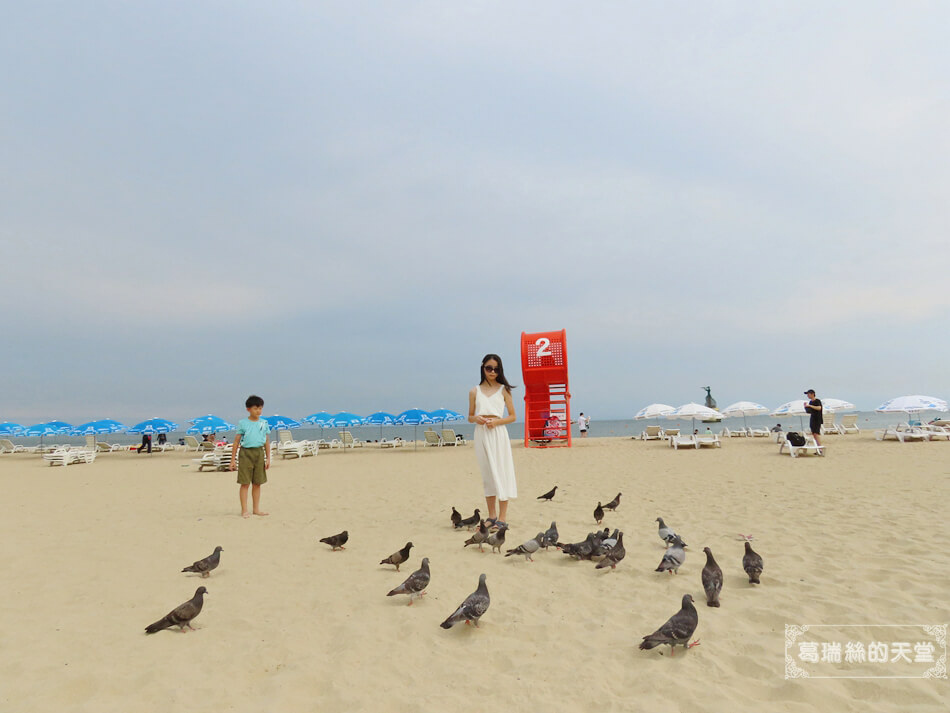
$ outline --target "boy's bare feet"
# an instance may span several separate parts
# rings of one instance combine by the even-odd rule
[[[266,516],[270,514],[269,513],[261,511],[254,511],[254,515],[262,516]]]
[[[251,513],[247,511],[243,511],[245,512],[242,512],[242,517],[246,519],[250,517]]]

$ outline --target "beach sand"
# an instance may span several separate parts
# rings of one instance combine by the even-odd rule
[[[468,534],[450,528],[451,505],[465,516],[484,504],[473,447],[322,452],[315,458],[275,462],[262,495],[267,518],[241,519],[233,473],[197,472],[189,454],[101,454],[94,464],[48,468],[37,455],[0,455],[3,629],[0,639],[0,700],[5,711],[30,711],[378,711],[452,710],[589,711],[945,711],[950,692],[947,680],[784,679],[785,624],[948,623],[950,443],[877,443],[866,433],[827,438],[828,457],[790,459],[768,439],[732,439],[716,450],[674,451],[661,443],[615,438],[576,440],[572,449],[513,449],[521,497],[510,505],[508,547],[514,547],[557,520],[563,542],[578,541],[594,528],[593,506],[623,491],[621,506],[604,524],[625,531],[626,559],[611,573],[549,549],[531,563],[462,547]],[[638,651],[638,642],[678,610],[684,592],[697,600],[700,647]],[[191,596],[200,584],[209,589],[194,632],[163,631],[147,637],[142,629]],[[474,588],[483,571],[493,600],[478,629],[460,624],[447,632],[438,626]],[[678,576],[653,572],[665,550],[656,533],[655,517],[663,516],[691,546]],[[721,609],[706,608],[700,581],[704,546],[711,547],[726,576]],[[408,608],[406,597],[386,597],[425,557],[431,560],[432,579],[427,595]],[[739,533],[750,534],[765,563],[761,587],[750,586],[742,569]],[[222,545],[221,566],[206,580],[179,570]],[[416,545],[400,571],[376,564],[409,540]],[[345,551],[332,552],[317,539],[347,529],[351,535]],[[557,497],[550,504],[534,498],[557,484]]]

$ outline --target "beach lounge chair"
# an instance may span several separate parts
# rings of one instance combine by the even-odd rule
[[[9,439],[0,439],[0,454],[11,454],[17,452],[16,447]]]
[[[748,437],[767,437],[770,435],[770,431],[765,428],[748,428]]]
[[[942,438],[950,441],[950,429],[929,424],[924,424],[920,427],[921,431],[929,435],[931,440]]]
[[[839,435],[843,433],[835,422],[835,414],[830,411],[825,411],[823,414],[823,421],[819,432],[823,435]]]
[[[197,452],[204,451],[213,451],[216,446],[212,442],[203,440],[199,441],[195,436],[187,435],[184,437],[185,443],[185,450],[193,450]]]
[[[857,427],[858,414],[843,414],[839,427],[843,434],[853,433],[857,433],[861,430]]]
[[[891,426],[875,432],[875,436],[876,440],[881,441],[891,439],[897,440],[902,443],[910,441],[921,441],[930,440],[931,435],[920,428],[903,425]]]
[[[278,443],[277,450],[277,454],[284,459],[294,457],[299,458],[316,455],[318,451],[318,446],[316,442],[308,441],[295,441]]]
[[[680,435],[677,433],[669,437],[670,446],[677,451],[680,448],[689,448],[698,449],[700,446],[699,442],[696,436],[692,434],[684,435]]]
[[[339,432],[341,447],[348,448],[364,447],[364,443],[358,439],[355,439],[349,431],[341,431]]]
[[[731,429],[724,426],[722,430],[720,435],[723,437],[746,437],[746,431],[743,429]]]
[[[648,426],[640,433],[640,440],[662,440],[662,430],[660,426]]]
[[[786,437],[780,448],[779,453],[781,454],[787,449],[793,458],[797,457],[802,454],[809,455],[809,454],[823,456],[823,446],[817,444],[812,436],[807,435],[805,444],[801,446],[796,446],[789,441]]]
[[[454,429],[442,429],[441,434],[443,445],[447,446],[464,445],[466,440],[460,435],[455,433]]]
[[[674,429],[668,429],[662,430],[660,434],[663,439],[667,440],[671,440],[672,438],[680,435],[680,431],[679,427]]]
[[[212,451],[205,453],[200,457],[192,460],[198,464],[198,470],[202,471],[206,468],[210,468],[214,470],[222,470],[226,471],[230,469],[231,451],[231,447],[219,447]],[[240,454],[240,448],[236,455],[236,462],[239,462]]]
[[[425,438],[424,447],[432,446],[436,446],[440,447],[443,445],[442,440],[438,433],[432,430],[426,430],[424,433]]]
[[[80,462],[81,458],[79,451],[70,449],[65,447],[43,455],[44,460],[46,460],[50,466],[59,465],[66,466],[75,463]]]
[[[712,433],[702,433],[695,436],[698,447],[717,447],[721,448],[722,443],[718,436]]]

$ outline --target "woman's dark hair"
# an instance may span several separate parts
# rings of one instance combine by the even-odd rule
[[[484,369],[486,362],[490,360],[495,360],[498,365],[498,371],[496,375],[496,381],[504,386],[506,390],[510,393],[513,387],[507,380],[504,374],[503,364],[501,358],[495,354],[486,354],[481,361],[480,376],[479,384],[485,383],[486,379]]]

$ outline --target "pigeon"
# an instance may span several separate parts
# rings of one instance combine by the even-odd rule
[[[672,574],[678,573],[677,571],[685,560],[685,553],[684,549],[687,545],[675,534],[670,546],[665,553],[659,565],[655,571],[659,572],[668,571]]]
[[[547,501],[551,501],[554,496],[558,486],[554,486],[554,488],[542,495],[537,497],[536,499],[542,499]]]
[[[348,540],[348,531],[344,530],[344,531],[336,535],[321,538],[319,541],[327,544],[331,546],[331,551],[338,549],[345,549],[344,545]]]
[[[505,542],[505,534],[508,528],[506,524],[500,527],[497,531],[489,535],[486,541],[492,548],[493,553],[498,552],[500,555],[500,550]]]
[[[400,550],[394,553],[387,558],[381,560],[379,564],[391,564],[396,566],[396,571],[399,571],[399,566],[408,559],[410,549],[414,546],[412,542],[407,542],[405,546]]]
[[[461,515],[453,505],[451,516],[450,516],[453,527],[457,529],[461,527],[462,519],[463,519]]]
[[[763,561],[760,555],[753,551],[749,542],[745,542],[745,553],[743,557],[743,568],[749,576],[749,583],[760,584],[760,575],[763,570]]]
[[[619,529],[614,529],[613,533],[612,533],[607,537],[601,543],[604,549],[608,551],[616,545],[618,538]]]
[[[208,590],[203,585],[196,590],[193,598],[177,607],[161,619],[148,626],[145,630],[148,635],[173,626],[178,626],[182,632],[186,634],[185,627],[194,630],[190,623],[201,612],[203,604],[203,598]]]
[[[210,576],[211,571],[218,567],[220,560],[220,553],[224,549],[220,546],[216,546],[213,553],[207,557],[195,562],[190,566],[184,568],[181,572],[187,572],[200,573],[203,579]]]
[[[589,533],[584,541],[577,543],[563,545],[559,544],[559,548],[566,554],[574,557],[579,560],[586,559],[590,559],[596,549],[600,548],[604,536],[602,532]]]
[[[387,596],[394,596],[400,594],[409,594],[409,606],[411,606],[415,597],[425,595],[425,590],[430,581],[429,558],[423,558],[420,569],[415,571],[402,583],[388,593]]]
[[[658,531],[659,537],[669,545],[672,541],[673,538],[677,536],[674,530],[665,524],[662,517],[658,517],[655,521],[659,523]]]
[[[533,539],[527,541],[515,548],[507,551],[506,557],[516,554],[523,555],[527,561],[533,562],[532,554],[536,553],[540,547],[544,537],[544,533],[539,532]]]
[[[595,520],[597,524],[601,524],[604,517],[604,511],[602,506],[600,502],[598,502],[597,506],[594,511],[593,515]]]
[[[619,506],[620,500],[622,493],[618,492],[617,496],[611,501],[603,506],[606,510],[607,509],[614,511]]]
[[[558,537],[558,532],[556,522],[552,521],[550,528],[545,532],[543,534],[543,538],[540,546],[546,549],[550,546],[556,546]]]
[[[477,628],[479,618],[484,615],[490,604],[490,598],[486,583],[486,574],[482,573],[479,578],[477,590],[468,596],[453,614],[440,624],[442,628],[449,629],[457,623],[464,620],[468,625],[471,621]]]
[[[472,537],[465,541],[464,548],[471,544],[475,544],[479,546],[479,551],[483,552],[483,544],[488,539],[489,531],[485,521],[480,521],[478,529],[473,533]]]
[[[607,553],[603,560],[596,565],[595,569],[602,569],[608,567],[615,569],[617,564],[625,557],[625,550],[623,544],[623,533],[619,532],[616,543]]]
[[[698,624],[698,614],[693,604],[693,597],[686,593],[683,597],[681,609],[664,624],[652,634],[645,636],[639,646],[640,650],[648,650],[663,644],[670,644],[672,657],[674,645],[681,644],[687,649],[700,644],[698,640],[692,643],[688,643]]]
[[[704,547],[704,551],[706,555],[706,563],[702,571],[701,577],[707,600],[707,606],[712,607],[720,607],[719,596],[723,583],[723,574],[721,569],[715,560],[709,547]]]
[[[459,527],[466,527],[470,529],[474,526],[479,524],[480,520],[480,511],[476,508],[474,512],[473,516],[461,520]]]

